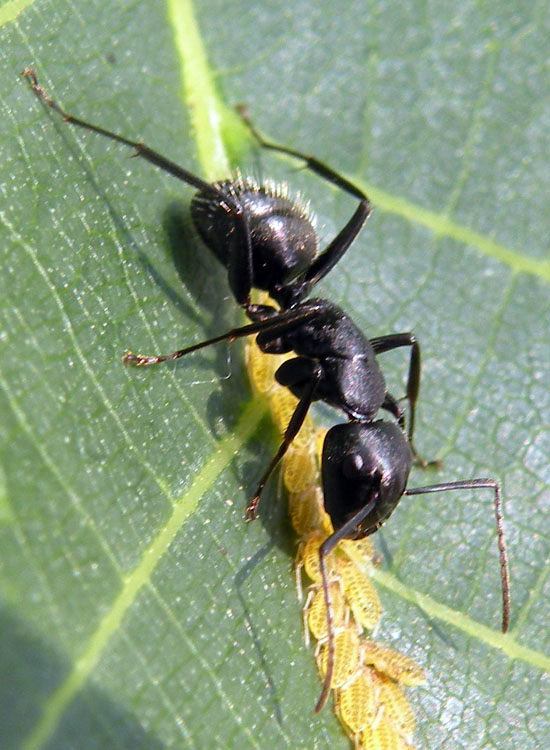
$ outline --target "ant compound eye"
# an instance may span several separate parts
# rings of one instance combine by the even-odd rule
[[[351,479],[357,478],[361,476],[365,473],[365,469],[366,461],[362,454],[358,453],[350,453],[343,459],[342,466],[342,472],[345,477]]]

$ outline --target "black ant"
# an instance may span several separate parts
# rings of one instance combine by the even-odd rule
[[[404,427],[404,412],[398,401],[386,391],[383,377],[373,356],[405,345],[411,347],[406,399],[410,408],[408,434],[411,445],[414,431],[415,408],[420,382],[421,360],[419,344],[412,333],[393,334],[368,341],[340,309],[323,300],[302,301],[316,283],[325,276],[345,253],[361,229],[372,209],[368,197],[350,182],[315,158],[294,150],[265,141],[251,123],[243,106],[239,108],[241,116],[260,146],[304,161],[307,168],[359,199],[359,204],[351,218],[323,252],[319,254],[317,235],[307,214],[276,188],[270,189],[242,179],[209,184],[142,143],[133,141],[67,113],[45,93],[32,69],[23,72],[35,94],[68,123],[99,134],[135,149],[135,154],[198,189],[191,203],[191,215],[201,237],[227,269],[231,288],[237,301],[256,324],[237,329],[203,343],[165,355],[145,356],[127,353],[124,358],[127,363],[142,366],[179,358],[194,350],[225,339],[232,339],[265,331],[258,338],[259,347],[266,353],[296,352],[301,358],[317,354],[320,350],[314,342],[320,335],[325,339],[332,317],[340,319],[338,336],[348,340],[343,345],[346,358],[354,357],[356,385],[345,384],[337,369],[340,352],[332,352],[334,360],[321,376],[304,370],[304,360],[296,359],[280,370],[276,378],[304,401],[302,422],[312,401],[320,398],[342,409],[350,419],[371,420],[380,408],[388,409]],[[251,288],[266,290],[281,308],[250,304]],[[312,389],[308,400],[304,391],[304,383]],[[425,466],[431,463],[420,460],[413,448],[416,460]],[[329,382],[314,384],[315,376]],[[335,334],[329,344],[334,349]],[[348,367],[346,376],[353,375]]]
[[[264,485],[301,428],[312,402],[320,399],[344,412],[349,422],[331,427],[324,441],[322,460],[324,503],[335,530],[320,547],[320,567],[327,610],[328,640],[327,668],[322,692],[315,710],[321,710],[330,692],[335,653],[332,605],[325,559],[342,539],[361,539],[374,533],[387,520],[403,496],[451,490],[489,488],[493,490],[501,573],[502,600],[502,632],[507,632],[510,614],[509,574],[502,519],[499,485],[492,479],[474,479],[407,489],[412,461],[420,462],[413,446],[414,412],[420,384],[420,348],[413,334],[405,332],[368,340],[343,310],[324,299],[304,300],[313,286],[331,270],[355,239],[371,210],[366,194],[315,158],[263,140],[241,109],[242,117],[261,146],[303,160],[307,168],[361,201],[350,220],[321,254],[317,254],[317,238],[311,222],[299,207],[280,193],[242,179],[209,184],[146,146],[84,121],[65,112],[40,87],[32,69],[24,72],[34,93],[68,122],[134,148],[137,155],[198,189],[191,205],[192,218],[204,241],[227,268],[232,293],[253,322],[211,339],[165,355],[145,356],[126,353],[125,362],[140,366],[178,359],[210,344],[256,334],[259,347],[268,354],[293,352],[297,355],[279,367],[275,378],[299,399],[279,448],[262,477],[247,511],[247,520],[254,520]],[[403,409],[387,389],[375,355],[403,346],[411,347],[406,395],[410,412],[406,435]],[[252,287],[268,291],[281,308],[250,303]],[[398,423],[375,419],[380,408],[392,413]]]

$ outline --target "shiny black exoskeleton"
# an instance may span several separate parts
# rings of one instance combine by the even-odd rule
[[[247,509],[248,521],[255,518],[263,489],[268,479],[298,433],[313,401],[320,399],[344,412],[350,421],[331,428],[325,437],[322,458],[322,476],[325,507],[333,524],[334,532],[320,547],[320,569],[327,606],[328,634],[327,669],[322,693],[315,710],[322,708],[329,694],[334,661],[334,638],[331,597],[325,559],[342,539],[361,539],[377,531],[393,512],[403,496],[455,490],[490,488],[493,492],[500,561],[503,605],[502,629],[505,633],[509,625],[510,602],[508,567],[502,519],[499,485],[492,479],[476,479],[411,488],[407,487],[410,471],[416,455],[412,446],[414,411],[420,380],[420,350],[413,335],[407,332],[368,340],[341,308],[325,300],[307,300],[281,312],[269,307],[258,308],[255,313],[261,320],[168,355],[151,357],[127,354],[127,361],[140,365],[153,364],[168,359],[176,359],[196,350],[225,339],[231,340],[257,333],[257,343],[266,353],[282,353],[293,351],[297,356],[283,363],[275,373],[276,381],[290,389],[299,400],[278,450],[260,481],[256,492]],[[397,401],[387,391],[376,355],[401,346],[411,346],[407,393],[410,409],[408,429],[405,434],[403,413]],[[379,409],[385,409],[396,417],[397,423],[375,419]]]
[[[251,307],[248,299],[251,287],[266,291],[283,307],[288,307],[306,291],[305,283],[296,279],[304,279],[318,254],[318,238],[308,213],[299,207],[275,186],[258,185],[252,180],[238,178],[233,181],[226,180],[216,184],[222,192],[231,196],[235,204],[241,207],[247,221],[251,251],[251,271],[248,267],[248,258],[242,247],[236,230],[234,213],[228,212],[224,203],[201,191],[195,194],[191,203],[191,215],[195,226],[204,242],[228,270],[230,283],[236,298],[248,311]]]
[[[248,314],[258,318],[255,322],[231,330],[221,335],[166,355],[145,356],[127,353],[124,361],[139,366],[146,366],[169,360],[176,360],[192,352],[224,340],[233,341],[241,337],[257,334],[256,344],[266,353],[280,354],[294,352],[296,356],[284,362],[276,371],[275,378],[282,385],[289,388],[299,400],[285,433],[281,445],[258,484],[258,488],[247,509],[247,520],[255,519],[264,486],[299,431],[313,402],[321,400],[338,409],[353,422],[372,423],[380,409],[388,410],[397,420],[402,431],[405,427],[404,411],[398,402],[388,391],[375,355],[407,345],[411,350],[406,396],[409,407],[407,448],[411,453],[414,424],[414,415],[420,380],[420,348],[412,333],[399,333],[368,340],[343,310],[327,300],[311,299],[296,304],[288,310],[279,311],[269,306],[258,306]]]
[[[403,496],[453,490],[488,488],[493,490],[501,570],[503,605],[502,631],[508,628],[510,604],[507,558],[503,533],[499,485],[492,479],[475,479],[408,489],[407,485],[413,460],[417,459],[412,443],[415,405],[420,383],[420,349],[414,336],[408,332],[367,339],[343,310],[324,299],[305,300],[314,285],[328,273],[349,248],[371,211],[369,200],[361,190],[315,158],[263,140],[243,113],[243,117],[260,146],[303,160],[308,169],[360,200],[354,214],[327,247],[319,253],[317,237],[307,213],[280,191],[240,179],[209,184],[142,143],[132,141],[66,113],[44,93],[31,69],[24,73],[37,96],[70,123],[134,148],[137,155],[199,190],[192,201],[192,219],[203,240],[228,271],[229,284],[238,303],[243,307],[252,322],[207,341],[168,354],[149,357],[127,353],[124,361],[137,365],[148,365],[177,358],[219,341],[257,334],[257,343],[265,353],[294,352],[296,356],[283,364],[276,372],[277,381],[297,395],[298,403],[279,448],[259,484],[256,493],[246,512],[249,520],[254,519],[264,485],[302,425],[313,400],[322,400],[340,410],[350,421],[332,427],[324,438],[322,472],[325,506],[335,530],[320,547],[320,567],[327,608],[328,640],[327,669],[323,689],[315,710],[321,710],[330,691],[334,659],[334,628],[326,559],[342,538],[359,539],[374,533],[386,521]],[[403,409],[388,391],[376,355],[405,345],[411,348],[406,396],[410,408],[406,434]],[[281,308],[251,304],[250,292],[255,288],[267,291]],[[375,419],[381,408],[391,413],[398,422]]]
[[[404,438],[402,430],[393,422],[379,420],[336,425],[330,429],[323,442],[322,473],[325,508],[330,516],[335,530],[339,529],[376,499],[369,513],[352,528],[346,538],[359,539],[374,533],[388,518],[405,492],[413,460],[409,442]]]
[[[351,218],[324,250],[319,255],[317,235],[306,211],[302,210],[279,189],[272,190],[248,180],[239,179],[208,183],[144,144],[87,122],[66,112],[50,98],[39,84],[35,72],[27,68],[23,73],[35,94],[68,123],[99,134],[134,149],[135,154],[198,190],[192,202],[191,212],[194,223],[203,240],[228,270],[229,283],[236,300],[248,313],[256,308],[249,300],[253,288],[264,290],[285,310],[308,295],[312,287],[332,269],[353,242],[371,212],[371,205],[366,195],[353,184],[312,156],[265,141],[255,129],[242,107],[241,116],[261,146],[303,161],[308,169],[357,198],[360,202]]]
[[[258,185],[247,179],[226,180],[212,185],[204,183],[190,205],[193,221],[203,240],[228,270],[229,283],[236,300],[250,314],[257,308],[249,302],[252,288],[266,290],[282,309],[288,309],[305,298],[311,290],[339,261],[357,236],[371,212],[370,201],[363,191],[313,156],[264,140],[248,118],[242,106],[239,113],[261,147],[301,160],[309,170],[358,199],[359,204],[349,220],[324,250],[319,254],[318,239],[309,214],[288,197],[282,188],[274,186]],[[197,186],[197,178],[181,171],[177,177]],[[148,159],[149,150],[138,149],[138,153]]]
[[[264,352],[278,354],[293,352],[298,356],[283,363],[276,372],[276,379],[282,385],[287,386],[298,399],[303,398],[313,380],[318,377],[313,400],[321,400],[343,411],[350,419],[371,420],[387,399],[385,381],[375,357],[376,353],[372,344],[341,308],[325,300],[313,298],[293,307],[291,316],[277,313],[267,319],[278,323],[276,329],[270,328],[258,334],[256,343]],[[286,317],[298,318],[298,322],[288,321],[283,328],[279,324]],[[394,400],[388,397],[388,409],[393,406]]]

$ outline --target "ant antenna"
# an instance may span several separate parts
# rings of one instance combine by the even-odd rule
[[[342,539],[346,538],[355,531],[365,517],[373,510],[378,500],[378,491],[373,498],[343,525],[326,539],[321,546],[319,552],[319,560],[322,583],[326,606],[328,639],[326,671],[321,694],[314,709],[315,713],[319,713],[324,706],[329,695],[334,670],[335,648],[334,619],[332,605],[332,600],[326,567],[326,558]]]

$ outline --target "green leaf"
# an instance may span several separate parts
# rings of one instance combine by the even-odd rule
[[[325,241],[353,211],[353,200],[282,160],[252,152],[228,107],[244,101],[265,135],[321,158],[366,188],[377,207],[367,228],[318,292],[342,304],[371,336],[414,328],[423,348],[424,369],[416,442],[424,454],[445,460],[437,477],[415,470],[411,485],[488,475],[502,481],[513,586],[512,632],[501,638],[499,574],[490,492],[406,498],[377,538],[385,614],[378,638],[427,667],[429,683],[408,693],[418,717],[418,748],[538,748],[549,735],[549,540],[550,352],[548,165],[550,96],[547,4],[398,3],[201,3],[57,4],[11,0],[0,7],[1,100],[0,468],[0,719],[3,747],[345,748],[349,745],[330,709],[315,718],[311,712],[320,688],[311,653],[304,646],[292,571],[294,543],[276,481],[267,494],[261,523],[243,524],[244,508],[277,440],[263,407],[250,396],[239,346],[200,353],[176,365],[141,371],[122,366],[123,351],[163,352],[212,335],[240,320],[223,271],[192,233],[185,210],[193,191],[105,140],[64,124],[33,97],[19,71],[33,65],[47,91],[72,112],[146,143],[208,179],[226,174],[228,158],[257,174],[283,178],[311,199]],[[397,352],[383,358],[392,391],[402,391],[407,355]]]

